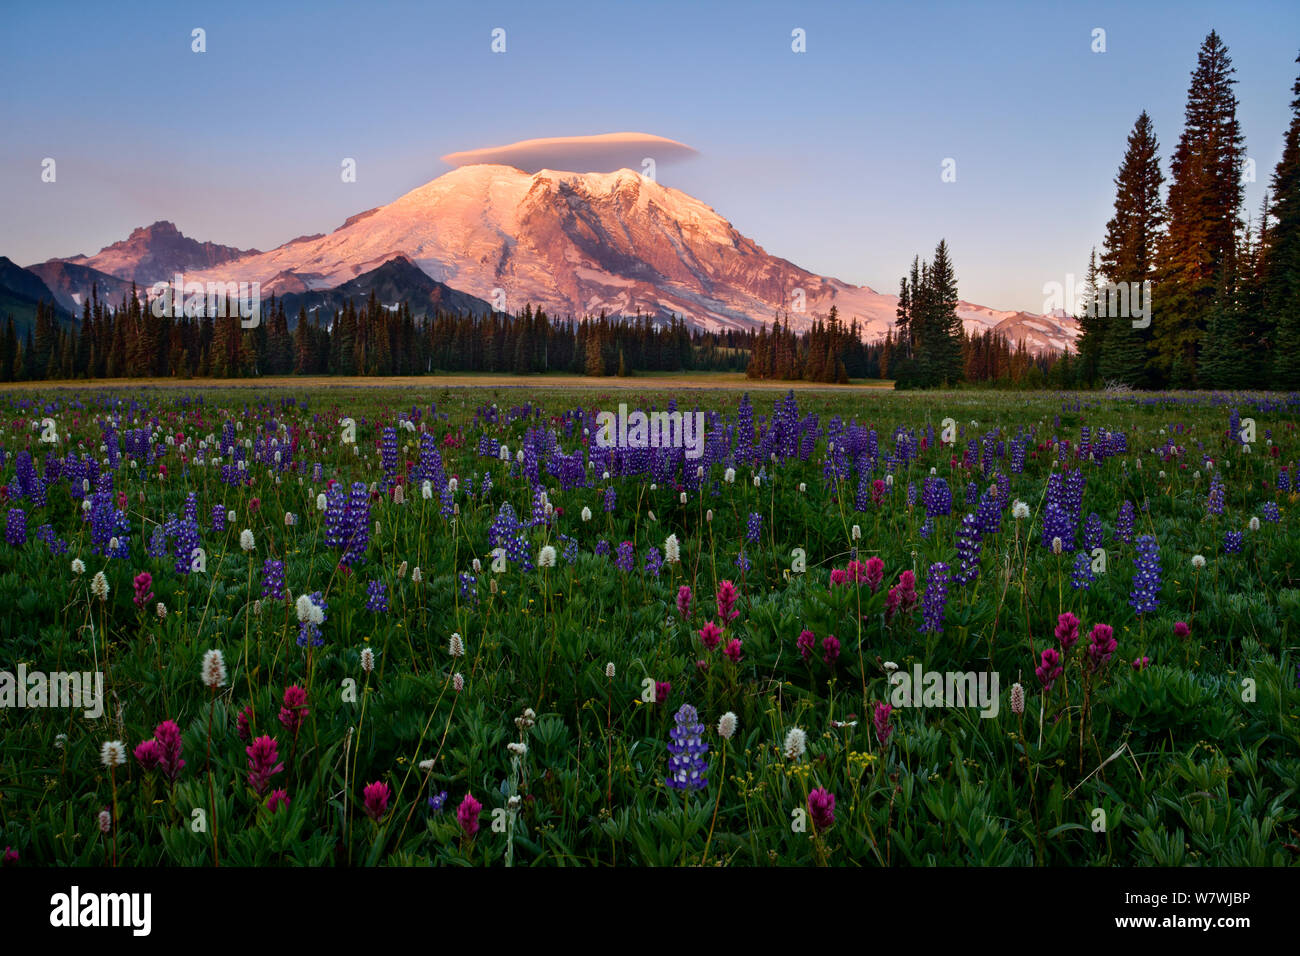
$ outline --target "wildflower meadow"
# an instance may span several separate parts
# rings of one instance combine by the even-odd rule
[[[1055,394],[784,392],[339,388],[171,388],[18,390],[0,397],[0,648],[0,843],[4,866],[702,866],[1288,865],[1300,854],[1300,530],[1298,397],[1247,393]],[[624,403],[654,418],[703,414],[703,449],[597,441],[597,418]]]

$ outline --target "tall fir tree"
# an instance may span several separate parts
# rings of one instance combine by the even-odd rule
[[[1300,76],[1293,85],[1292,116],[1285,138],[1282,156],[1274,172],[1271,183],[1272,200],[1271,219],[1262,241],[1261,266],[1264,301],[1262,311],[1273,319],[1273,386],[1280,389],[1300,390]]]
[[[1244,139],[1236,116],[1237,100],[1232,88],[1236,81],[1228,50],[1213,30],[1202,44],[1189,89],[1183,131],[1171,162],[1171,183],[1167,199],[1168,228],[1159,245],[1150,362],[1156,385],[1193,385],[1199,347],[1210,311],[1225,281],[1224,269],[1237,244],[1243,191],[1241,173],[1244,157]]]

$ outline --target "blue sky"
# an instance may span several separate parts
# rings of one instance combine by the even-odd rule
[[[1128,131],[1142,108],[1153,117],[1165,164],[1181,132],[1186,93],[1199,46],[1211,28],[1220,31],[1236,68],[1239,115],[1259,180],[1247,188],[1248,211],[1254,215],[1282,148],[1300,43],[1300,3],[1060,3],[517,3],[146,2],[87,5],[54,1],[6,9],[0,43],[0,251],[21,264],[96,250],[157,219],[169,219],[194,238],[265,250],[302,234],[323,232],[448,170],[440,155],[530,138],[636,131],[677,139],[700,155],[658,171],[659,181],[706,201],[767,250],[814,271],[893,293],[914,253],[929,254],[941,236],[950,242],[963,298],[994,307],[1042,310],[1044,283],[1084,272],[1090,247],[1101,242]],[[338,172],[344,156],[357,159],[357,183],[342,183]],[[194,27],[206,29],[207,53],[190,52]],[[44,157],[57,161],[57,183],[39,180]],[[506,29],[506,54],[490,52],[494,27]],[[807,53],[791,52],[792,29],[806,30]],[[957,182],[941,182],[941,162],[956,159]],[[1106,29],[1106,53],[1090,51],[1095,27]]]

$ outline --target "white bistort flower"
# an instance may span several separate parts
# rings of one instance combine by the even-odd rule
[[[255,544],[253,532],[249,529],[243,529],[240,534],[240,546],[243,551],[248,552],[255,550]]]
[[[612,679],[615,677],[616,669],[613,661],[607,663],[605,670],[605,674],[608,679]]]
[[[111,768],[125,764],[125,745],[120,741],[105,741],[101,748],[101,762],[105,768]]]
[[[727,483],[734,483],[735,479],[735,469],[730,467],[724,471],[724,481]]]
[[[728,711],[722,715],[717,726],[717,730],[720,736],[726,739],[731,739],[737,728],[738,721],[734,712]]]
[[[806,747],[806,734],[800,727],[793,727],[787,734],[784,743],[784,753],[787,759],[798,759],[804,754]]]
[[[678,540],[675,534],[669,534],[664,543],[664,549],[665,559],[667,563],[680,563],[680,548]]]
[[[457,633],[453,633],[450,638],[449,643],[449,652],[452,657],[463,657],[465,652],[462,637]]]
[[[540,550],[537,561],[538,566],[544,568],[554,567],[556,564],[556,552],[554,547],[549,545],[544,545]]]
[[[372,672],[374,668],[374,656],[372,648],[366,647],[361,650],[360,655],[360,664],[363,671],[368,674]]]
[[[589,522],[592,517],[592,513],[589,507],[584,506],[581,512],[581,520],[584,522]]]
[[[1017,499],[1013,504],[1012,509],[1013,517],[1018,520],[1029,517],[1029,508],[1026,503]]]
[[[1195,570],[1199,570],[1205,567],[1206,561],[1205,556],[1198,554],[1191,557],[1191,562],[1192,566]]]
[[[106,601],[108,597],[110,589],[107,579],[103,572],[99,571],[94,575],[91,585],[91,593],[102,601]]]
[[[205,653],[202,664],[201,673],[203,681],[207,687],[214,690],[225,685],[227,673],[222,652],[218,649],[210,649]]]
[[[71,572],[77,575],[81,575],[84,574],[86,569],[83,561],[78,558],[74,558],[71,562]]]

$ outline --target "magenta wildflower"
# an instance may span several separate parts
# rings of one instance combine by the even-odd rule
[[[1150,663],[1150,656],[1143,656],[1136,659],[1131,663],[1134,670],[1140,671],[1146,668]]]
[[[152,575],[147,571],[143,571],[133,579],[134,597],[134,602],[138,607],[143,606],[149,602],[154,598],[154,594],[151,589],[152,581]]]
[[[279,762],[277,741],[267,735],[263,735],[255,740],[246,750],[249,768],[248,782],[259,795],[264,794],[269,786],[271,776],[284,770],[284,765]]]
[[[1117,643],[1113,636],[1113,628],[1105,624],[1095,624],[1091,632],[1091,642],[1088,648],[1091,669],[1095,671],[1099,669],[1107,663],[1117,648]]]
[[[824,652],[824,662],[828,665],[833,665],[840,654],[841,645],[837,638],[833,635],[829,635],[823,639],[822,645]]]
[[[731,580],[724,580],[718,584],[717,603],[717,609],[719,617],[725,625],[739,616],[739,611],[735,610],[738,594]]]
[[[0,863],[5,866],[16,865],[19,861],[19,853],[10,846],[6,846],[2,858],[0,858]]]
[[[672,686],[670,682],[656,682],[655,687],[655,703],[664,703],[670,695]]]
[[[691,588],[687,585],[682,585],[679,589],[676,600],[676,605],[680,615],[684,618],[689,618],[692,599],[692,593]]]
[[[832,569],[830,573],[830,583],[832,588],[844,585],[848,582],[848,572],[844,569]]]
[[[707,622],[699,632],[700,638],[706,649],[710,651],[715,650],[721,640],[722,635],[722,631],[714,622]]]
[[[156,740],[147,740],[140,743],[134,750],[134,756],[146,772],[152,771],[158,767],[162,757],[162,749]]]
[[[883,579],[884,569],[884,561],[878,557],[872,556],[866,562],[864,568],[864,580],[874,594],[878,590]]]
[[[364,789],[364,804],[367,815],[377,822],[386,810],[391,794],[389,786],[385,782],[378,781],[367,785]]]
[[[834,811],[836,799],[834,794],[823,788],[817,788],[809,792],[807,804],[809,813],[817,832],[828,829],[834,825],[835,820]]]
[[[292,685],[284,691],[283,706],[279,713],[279,722],[296,737],[306,715],[310,712],[307,706],[307,692],[298,685]]]
[[[174,721],[168,720],[158,725],[155,729],[155,739],[160,746],[161,752],[159,766],[170,781],[174,782],[178,777],[181,769],[186,763],[182,758],[182,743],[180,730]]]
[[[473,837],[479,829],[478,816],[482,809],[482,805],[473,797],[472,793],[467,793],[464,799],[457,809],[457,819],[466,837]]]
[[[1177,621],[1174,625],[1174,633],[1176,637],[1185,638],[1190,635],[1190,627],[1185,621]]]
[[[805,661],[809,660],[814,647],[815,635],[811,630],[803,630],[797,639],[796,646]]]
[[[1058,622],[1054,633],[1061,645],[1062,651],[1068,654],[1069,650],[1078,640],[1080,621],[1072,612],[1066,612],[1058,616]]]
[[[286,789],[275,789],[270,794],[267,801],[266,806],[269,811],[274,814],[281,806],[288,807],[290,802]]]
[[[1063,675],[1063,669],[1060,665],[1060,654],[1053,648],[1048,648],[1042,651],[1040,665],[1036,667],[1035,672],[1043,686],[1045,690],[1050,690],[1055,680]]]
[[[879,741],[883,745],[887,745],[893,731],[891,719],[893,707],[886,703],[879,703],[874,707],[873,720],[875,732]]]
[[[251,705],[246,705],[241,711],[237,718],[236,727],[238,737],[242,741],[247,741],[251,739],[250,720],[252,716],[252,709]]]
[[[742,643],[740,639],[733,638],[724,649],[724,654],[734,663],[739,663],[742,656],[741,647]]]

